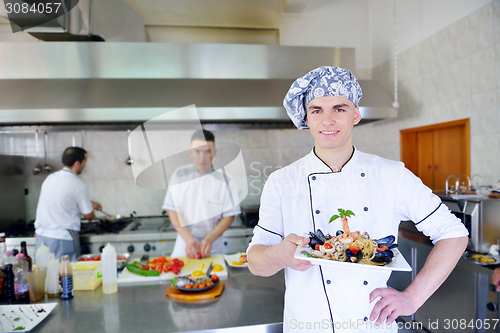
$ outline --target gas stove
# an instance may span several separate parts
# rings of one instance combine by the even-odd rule
[[[135,257],[146,253],[155,256],[164,255],[172,250],[176,236],[175,229],[171,226],[170,221],[167,216],[142,216],[112,221],[108,223],[104,222],[94,222],[82,224],[82,229],[80,233],[80,239],[82,247],[82,254],[97,253],[101,252],[105,245],[109,243],[114,246],[117,252],[124,253],[129,253]]]
[[[126,218],[108,222],[102,221],[82,222],[81,227],[80,234],[83,235],[96,234],[94,235],[113,234],[117,234],[119,233],[132,223],[134,222],[134,218]]]

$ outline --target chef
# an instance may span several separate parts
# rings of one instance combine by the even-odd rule
[[[178,233],[172,257],[186,256],[200,259],[208,256],[212,253],[223,254],[222,234],[232,223],[240,210],[236,200],[237,192],[232,179],[222,168],[217,168],[212,165],[212,161],[217,152],[215,145],[215,137],[210,131],[204,130],[195,131],[191,138],[189,153],[193,163],[179,168],[175,170],[172,177],[169,181],[169,187],[162,208],[167,210],[172,224]]]
[[[87,158],[87,152],[81,147],[69,147],[63,152],[62,159],[64,167],[60,170],[48,176],[42,184],[36,215],[35,225],[36,239],[35,249],[44,244],[55,254],[55,258],[60,259],[62,255],[68,255],[72,262],[80,252],[79,232],[81,224],[81,216],[90,221],[95,219],[94,210],[102,210],[101,203],[90,201],[87,185],[78,177],[86,166]]]
[[[284,105],[291,119],[299,129],[308,128],[316,144],[310,153],[294,163],[271,174],[261,195],[260,219],[248,250],[249,268],[254,275],[270,276],[284,268],[286,285],[284,319],[283,328],[285,332],[397,332],[396,318],[401,315],[411,315],[430,297],[452,271],[467,245],[467,231],[461,222],[448,211],[439,198],[401,163],[361,152],[352,145],[353,126],[361,120],[358,103],[362,95],[361,88],[352,73],[345,69],[325,66],[315,69],[293,83],[284,100]],[[329,264],[313,265],[309,261],[295,259],[294,254],[298,245],[306,245],[310,239],[304,237],[311,231],[322,230],[324,234],[335,235],[342,227],[340,219],[329,221],[339,208],[352,211],[355,215],[349,219],[350,231],[368,232],[372,239],[398,234],[398,226],[401,220],[414,220],[417,229],[432,239],[434,246],[424,266],[408,288],[401,292],[387,287],[386,283],[390,276],[390,270],[362,268],[353,264],[349,267]]]

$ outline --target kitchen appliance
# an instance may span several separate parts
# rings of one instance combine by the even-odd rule
[[[17,234],[26,229],[26,214],[25,183],[25,158],[22,156],[4,155],[0,155],[0,230],[6,233],[6,237],[12,237],[12,233]]]
[[[251,228],[255,227],[258,223],[259,219],[259,206],[248,206],[246,207],[241,207],[241,219],[244,225]]]
[[[183,115],[178,121],[199,120],[203,123],[279,123],[293,126],[282,104],[283,98],[294,80],[315,68],[325,65],[336,65],[356,72],[355,48],[233,44],[145,43],[70,43],[24,43],[20,51],[20,43],[1,43],[0,50],[4,61],[0,65],[0,94],[2,113],[1,123],[5,125],[28,124],[66,124],[113,123],[142,123],[170,111],[189,105],[196,104],[198,114],[196,120],[189,114]],[[398,111],[391,106],[393,99],[383,85],[374,80],[358,80],[364,92],[359,107],[362,118],[361,123],[397,117]],[[67,66],[68,55],[72,55],[79,60],[79,66]],[[78,98],[81,94],[87,98]]]
[[[152,257],[166,255],[172,253],[177,235],[177,233],[171,224],[168,216],[141,216],[137,217],[124,218],[110,222],[95,221],[88,223],[82,223],[82,229],[80,233],[80,241],[82,254],[100,253],[106,244],[109,243],[115,247],[117,253],[129,253],[132,258],[136,258],[146,254]],[[249,243],[254,230],[235,224],[223,233],[223,250],[225,254],[235,253],[239,251],[244,253]],[[240,222],[238,216],[236,222]]]
[[[499,293],[491,282],[494,266],[484,266],[462,258],[450,275],[441,286],[416,312],[411,319],[432,333],[452,332],[475,333],[495,333],[499,332],[498,320],[499,316]],[[399,243],[398,247],[404,257],[411,261],[412,274],[396,272],[391,275],[388,285],[398,290],[404,290],[410,283],[423,266],[433,246],[427,238],[420,234],[421,239],[412,238],[412,240],[406,238],[400,233]]]
[[[442,201],[450,210],[450,211],[462,221],[469,232],[469,241],[468,250],[480,253],[487,253],[492,245],[497,244],[497,241],[500,241],[500,202],[498,199],[484,198],[477,198],[466,200],[456,200],[448,196],[440,195]]]

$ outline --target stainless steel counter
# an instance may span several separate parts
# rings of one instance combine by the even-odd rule
[[[245,268],[229,268],[229,276],[225,283],[225,289],[220,297],[205,303],[184,302],[171,299],[166,296],[167,283],[160,284],[119,286],[118,293],[111,295],[103,294],[100,287],[93,291],[83,291],[75,292],[75,298],[66,301],[46,298],[44,302],[56,302],[59,304],[48,317],[31,332],[69,333],[88,332],[118,332],[122,333],[151,332],[227,331],[242,332],[282,332],[282,322],[284,299],[284,280],[283,271],[269,278],[255,277]]]

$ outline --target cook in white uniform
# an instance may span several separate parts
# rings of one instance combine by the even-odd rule
[[[162,207],[167,210],[172,224],[178,233],[171,257],[187,256],[193,258],[207,257],[212,253],[223,253],[222,234],[232,223],[236,215],[240,213],[240,209],[237,203],[237,192],[232,179],[222,168],[218,169],[212,165],[212,161],[216,154],[214,134],[206,130],[198,130],[192,135],[189,153],[193,163],[179,168],[174,172]]]
[[[352,73],[344,69],[324,66],[312,71],[294,82],[284,100],[285,108],[298,129],[309,127],[316,144],[309,154],[296,162],[271,174],[261,196],[260,219],[248,250],[249,268],[255,275],[270,276],[284,268],[286,285],[284,323],[284,332],[397,332],[397,326],[394,321],[399,315],[412,315],[442,283],[453,269],[467,245],[467,230],[463,225],[420,180],[404,167],[403,163],[360,152],[352,144],[352,129],[362,119],[357,106],[362,94],[360,86]],[[388,288],[386,283],[391,274],[387,271],[362,269],[353,264],[352,268],[340,268],[328,265],[312,265],[307,261],[293,259],[297,245],[305,245],[310,239],[301,236],[318,229],[333,235],[342,228],[340,218],[329,223],[330,216],[337,214],[337,208],[349,209],[356,214],[348,220],[351,231],[367,231],[374,240],[389,235],[398,235],[398,226],[401,220],[412,220],[420,231],[429,236],[435,245],[422,269],[407,289],[401,292]]]
[[[100,203],[91,201],[89,197],[87,186],[78,176],[86,166],[87,154],[83,148],[77,147],[68,147],[62,155],[63,169],[48,176],[42,184],[36,215],[35,225],[36,239],[36,249],[43,243],[47,245],[56,258],[60,259],[62,255],[69,255],[71,261],[75,260],[80,251],[79,238],[79,232],[81,224],[81,216],[88,220],[95,219],[94,210],[102,209]]]

